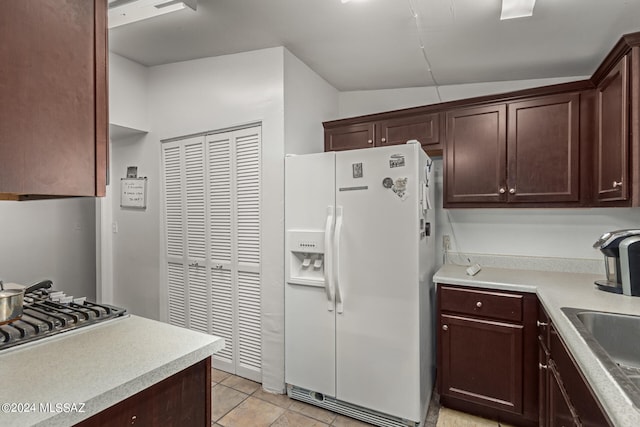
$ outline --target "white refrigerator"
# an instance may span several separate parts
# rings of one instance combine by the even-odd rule
[[[285,379],[289,396],[380,426],[419,425],[425,416],[434,381],[434,292],[432,277],[436,266],[434,235],[432,162],[416,142],[395,146],[285,157]]]

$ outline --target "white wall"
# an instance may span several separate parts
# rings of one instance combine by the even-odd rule
[[[606,231],[640,227],[640,208],[522,209],[442,209],[442,158],[435,158],[438,206],[436,238],[440,250],[443,233],[451,236],[452,251],[473,254],[508,255],[518,256],[602,260],[602,253],[592,248],[592,244]],[[453,260],[462,263],[463,258]],[[442,259],[441,252],[438,259]]]
[[[324,133],[322,122],[335,119],[338,115],[338,102],[339,92],[301,61],[287,50],[284,50],[284,90],[285,150],[287,154],[303,154],[320,152],[324,151]]]
[[[0,278],[6,282],[13,282],[27,284],[46,278],[53,280],[55,288],[77,297],[85,296],[89,299],[95,299],[95,213],[93,198],[69,198],[56,200],[43,200],[19,202],[5,201],[0,202],[0,234],[2,241],[0,248]]]
[[[568,78],[557,78],[496,82],[478,83],[442,86],[439,89],[442,100],[438,99],[435,87],[422,87],[378,90],[341,92],[339,96],[339,110],[340,118],[376,113],[392,110],[432,104],[486,95],[495,94],[536,87],[585,79],[586,77],[570,77]]]
[[[116,54],[109,53],[109,118],[110,124],[134,129],[147,130],[149,126],[148,91],[148,68]]]
[[[322,122],[336,117],[338,110],[338,91],[329,84],[295,56],[285,49],[284,54],[284,145],[286,154],[304,154],[324,151],[324,143]],[[268,345],[263,350],[264,364],[269,363],[271,368],[262,375],[265,388],[278,392],[285,392],[284,373],[284,234],[284,224],[280,224],[278,231],[278,255],[277,259],[280,275],[278,286],[274,286],[271,293],[272,298],[268,301],[263,301],[263,329],[271,332],[263,338]],[[284,221],[284,198],[278,208],[280,216]],[[280,197],[284,196],[284,173],[282,186],[277,189]],[[284,172],[284,155],[279,160],[279,168]]]
[[[617,229],[640,227],[640,208],[546,209],[442,209],[442,161],[440,157],[436,162],[436,178],[439,209],[436,213],[436,236],[440,250],[442,233],[456,238],[452,241],[452,250],[468,253],[585,259],[601,259],[601,253],[591,248],[592,244],[604,232]],[[341,118],[428,104],[438,102],[433,88],[408,88],[374,91],[340,92],[340,112]],[[441,87],[441,93],[444,101],[473,97],[577,80],[584,77],[549,79],[471,84]]]
[[[126,174],[114,167],[114,159],[121,159],[123,150],[133,141],[140,140],[144,134],[138,131],[149,129],[148,78],[148,68],[110,52],[109,59],[110,154],[109,167],[110,185],[108,185],[105,197],[96,200],[97,299],[101,301],[125,307],[132,311],[129,305],[129,295],[137,293],[138,288],[127,289],[122,287],[114,288],[114,282],[121,279],[120,270],[114,267],[114,261],[120,263],[121,250],[114,253],[114,238],[118,240],[118,249],[127,242],[127,236],[112,233],[112,226],[120,220],[119,198],[120,180]],[[135,313],[143,315],[150,313],[143,309]],[[149,305],[154,302],[150,299]]]

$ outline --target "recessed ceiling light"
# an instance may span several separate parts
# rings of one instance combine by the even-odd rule
[[[109,6],[108,27],[112,28],[151,18],[157,16],[184,9],[186,6],[196,11],[197,5],[197,0],[109,0]]]
[[[500,18],[502,20],[526,17],[532,16],[535,3],[535,0],[502,0],[502,10]]]

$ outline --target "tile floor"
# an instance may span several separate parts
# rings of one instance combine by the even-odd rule
[[[268,393],[261,389],[260,384],[216,369],[212,369],[212,425],[218,427],[322,427],[326,426],[343,427],[365,427],[371,425],[348,417],[340,415],[324,409],[291,399],[287,396]],[[423,427],[509,427],[503,424],[440,407],[438,403],[438,398],[434,392],[434,397],[430,403],[429,409]]]

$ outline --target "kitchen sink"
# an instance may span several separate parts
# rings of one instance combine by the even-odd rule
[[[640,316],[563,307],[561,309],[582,337],[598,359],[638,409],[640,407]]]

